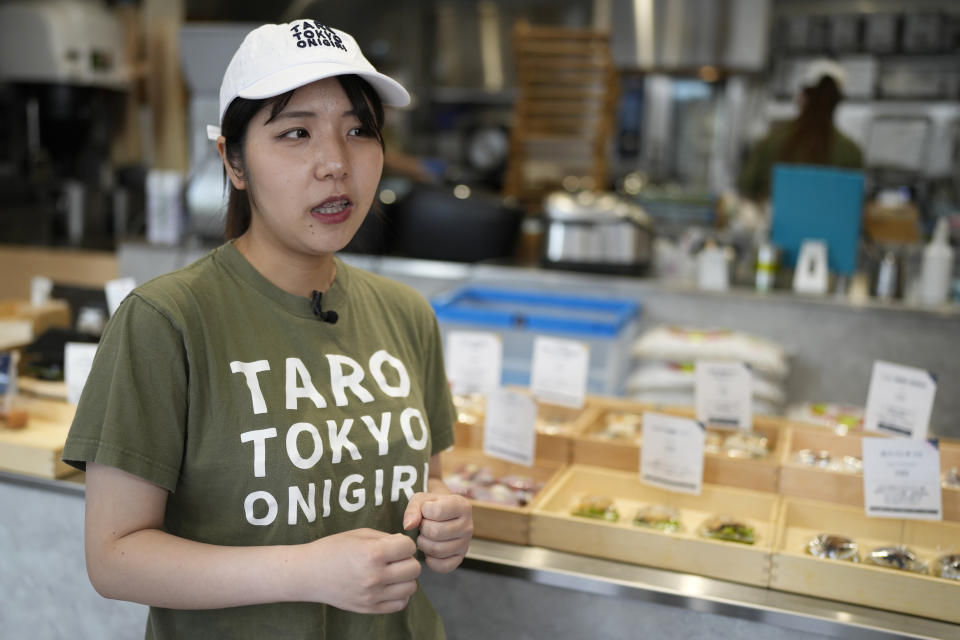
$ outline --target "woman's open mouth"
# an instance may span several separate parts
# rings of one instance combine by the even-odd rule
[[[346,220],[350,215],[353,209],[353,204],[348,197],[338,196],[328,199],[310,210],[313,218],[324,224],[337,224]]]

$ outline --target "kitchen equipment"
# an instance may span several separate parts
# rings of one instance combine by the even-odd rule
[[[902,48],[906,53],[930,53],[939,52],[943,47],[943,17],[938,13],[915,13],[911,12],[903,15]]]
[[[872,168],[882,168],[913,172],[922,171],[926,165],[929,148],[930,135],[933,129],[933,124],[930,117],[922,115],[878,115],[871,120],[867,132],[865,155],[866,165]]]
[[[111,212],[116,179],[111,161],[115,132],[123,123],[123,107],[130,84],[130,66],[127,61],[125,35],[116,11],[107,7],[105,2],[72,0],[17,0],[0,3],[0,209],[4,212],[8,228],[17,230],[16,240],[27,243],[109,246],[115,235]]]
[[[881,300],[890,300],[896,297],[900,286],[900,272],[899,261],[896,252],[892,249],[888,249],[884,253],[882,258],[878,266],[874,287],[874,295]]]
[[[498,195],[462,184],[451,186],[419,183],[412,186],[409,191],[392,206],[385,210],[386,251],[391,254],[414,258],[462,262],[472,262],[510,258],[515,248],[524,213]]]
[[[129,70],[126,61],[124,36],[120,23],[109,10],[98,2],[58,1],[41,0],[29,2],[19,1],[0,4],[0,81],[43,82],[122,89],[129,84]]]
[[[890,53],[896,50],[897,44],[897,33],[898,15],[890,13],[873,13],[866,16],[864,41],[866,50],[872,53]]]
[[[652,260],[654,233],[653,221],[642,207],[613,193],[597,193],[585,191],[577,193],[559,191],[550,194],[545,201],[546,224],[543,263],[547,267],[606,273],[643,274]]]

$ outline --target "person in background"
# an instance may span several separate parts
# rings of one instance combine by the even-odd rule
[[[771,187],[771,175],[774,164],[781,163],[818,165],[856,169],[863,167],[863,157],[859,146],[836,128],[833,121],[835,109],[842,99],[846,79],[844,70],[835,62],[823,59],[812,62],[807,70],[801,95],[799,96],[800,114],[791,122],[774,125],[769,133],[752,148],[737,179],[737,187],[741,196],[759,201],[769,198]]]
[[[444,370],[440,332],[430,305],[411,288],[348,265],[333,255],[350,241],[372,204],[384,164],[383,105],[404,106],[410,99],[403,86],[372,68],[350,35],[310,19],[264,26],[249,33],[227,67],[220,93],[220,127],[210,127],[229,180],[225,244],[192,265],[142,285],[124,300],[106,327],[64,449],[63,460],[86,471],[85,549],[89,579],[102,596],[149,604],[146,638],[444,638],[443,624],[419,586],[418,549],[428,569],[449,573],[462,562],[472,535],[471,503],[448,490],[442,480],[441,453],[453,444],[454,409]]]

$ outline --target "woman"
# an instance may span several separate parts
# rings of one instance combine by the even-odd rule
[[[462,562],[473,529],[469,502],[448,492],[441,479],[440,452],[451,445],[454,413],[445,377],[438,329],[429,305],[411,289],[346,265],[333,255],[348,243],[371,206],[383,163],[382,104],[403,105],[410,99],[401,85],[373,70],[350,35],[312,21],[260,26],[246,37],[226,70],[220,96],[221,132],[215,137],[230,184],[226,244],[190,266],[142,285],[123,302],[105,331],[64,451],[64,460],[86,470],[86,554],[90,581],[103,596],[150,604],[147,638],[442,638],[443,625],[415,581],[421,571],[417,548],[432,571],[449,572]]]
[[[772,167],[777,163],[822,165],[856,169],[863,166],[862,154],[858,146],[835,127],[833,121],[835,110],[841,99],[846,77],[842,67],[829,60],[817,60],[807,70],[803,91],[800,99],[801,111],[798,117],[790,123],[775,125],[767,136],[757,143],[749,155],[738,177],[737,186],[741,195],[758,201],[770,197]]]

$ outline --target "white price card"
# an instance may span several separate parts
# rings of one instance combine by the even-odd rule
[[[874,364],[871,377],[864,418],[864,430],[875,431],[922,440],[926,439],[937,386],[936,376],[926,370],[877,360]]]
[[[108,307],[109,315],[112,316],[125,298],[136,286],[136,282],[134,278],[130,277],[126,277],[108,281],[105,286],[105,291]]]
[[[537,408],[535,401],[527,394],[503,388],[499,388],[487,395],[484,429],[483,450],[487,455],[532,467],[534,459],[536,434],[535,427]]]
[[[502,340],[498,334],[490,332],[451,331],[447,333],[445,351],[447,376],[454,394],[461,395],[473,393],[488,393],[500,386],[502,374],[502,361],[503,351]]]
[[[750,369],[745,363],[724,361],[707,361],[697,360],[695,367],[695,396],[696,416],[699,421],[712,426],[750,430],[752,426],[752,375]]]
[[[643,413],[643,435],[640,474],[645,483],[673,491],[700,495],[702,486],[705,438],[704,424],[695,420],[649,412]]]
[[[937,440],[899,438],[863,437],[862,442],[865,511],[868,516],[879,517],[936,520],[942,520],[942,505],[940,475],[940,458]]]
[[[97,344],[91,343],[72,343],[68,342],[65,346],[64,361],[64,374],[67,391],[67,402],[74,404],[78,403],[84,386],[89,375],[97,348]]]
[[[54,285],[52,280],[43,276],[36,276],[31,279],[31,305],[36,306],[42,306],[49,302]]]
[[[532,363],[531,386],[532,393],[543,402],[574,408],[582,408],[585,402],[589,365],[590,350],[588,344],[578,341],[541,336],[535,336],[534,341]]]

